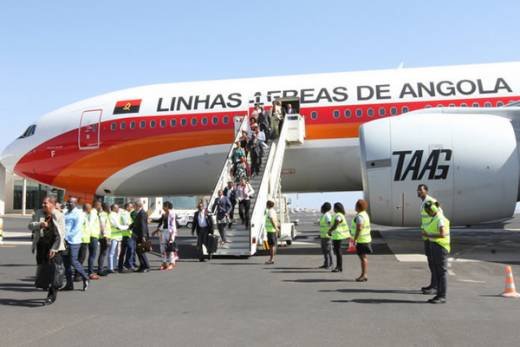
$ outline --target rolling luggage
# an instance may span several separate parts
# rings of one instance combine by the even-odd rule
[[[209,254],[213,254],[217,252],[219,243],[219,237],[218,235],[210,234],[208,236],[208,241],[207,250]]]

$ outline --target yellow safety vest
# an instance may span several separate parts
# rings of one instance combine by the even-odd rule
[[[121,241],[122,239],[122,230],[118,229],[115,224],[111,224],[111,239],[118,241]],[[109,216],[109,217],[114,219],[116,220],[121,219],[121,217],[118,213],[112,212],[111,212]]]
[[[341,217],[341,222],[340,222],[332,233],[332,240],[341,240],[346,239],[350,237],[348,224],[345,217],[342,213],[338,213],[334,215],[334,220],[335,220],[337,216]]]
[[[103,211],[101,212],[99,212],[99,218],[101,224],[102,222],[105,228],[104,231],[104,237],[109,238],[111,238],[111,224],[109,218],[108,213],[107,213]]]
[[[330,212],[327,212],[321,216],[319,223],[320,229],[320,238],[325,239],[330,239],[330,237],[328,233],[332,225],[332,216]]]
[[[133,223],[130,212],[124,210],[121,214],[122,225],[130,226]],[[131,230],[123,230],[122,232],[122,236],[125,237],[131,237],[132,235],[132,234]]]
[[[444,221],[445,236],[441,238],[428,237],[429,241],[433,242],[438,244],[449,252],[451,251],[450,238],[450,222],[442,213],[438,212],[435,216],[431,218],[430,224],[426,227],[425,232],[429,235],[433,235],[437,236],[440,234],[439,227],[439,223],[442,218]]]
[[[90,236],[91,237],[95,238],[99,238],[100,234],[100,227],[98,213],[96,210],[92,209],[90,213],[85,215],[86,220],[85,225],[89,232]]]
[[[267,233],[276,233],[276,228],[271,219],[269,216],[269,210],[266,210],[265,215],[265,229]]]
[[[424,207],[425,204],[430,201],[434,203],[438,201],[437,200],[430,196],[428,194],[422,204],[422,207],[420,212],[421,218],[421,230],[423,231],[427,229],[425,229],[430,223],[432,218],[431,218],[425,210]],[[423,236],[423,240],[427,240],[427,238]]]
[[[81,222],[82,220],[82,225],[81,229],[82,235],[81,242],[84,244],[89,244],[90,242],[90,238],[91,234],[90,233],[90,229],[88,226],[88,218],[86,213],[82,212],[82,217]]]
[[[371,228],[370,219],[368,213],[364,211],[359,213],[355,216],[361,216],[363,220],[363,223],[358,237],[357,242],[358,243],[364,244],[369,243],[372,241],[371,234]],[[351,229],[351,234],[354,238],[357,230],[356,220],[355,222],[356,217],[352,222]]]

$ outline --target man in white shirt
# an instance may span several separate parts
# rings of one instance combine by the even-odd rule
[[[246,227],[246,228],[250,226],[250,218],[249,214],[250,208],[250,199],[254,193],[254,191],[250,184],[243,178],[237,188],[236,195],[239,202],[239,215],[242,222]]]

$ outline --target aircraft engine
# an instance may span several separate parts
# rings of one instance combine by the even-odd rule
[[[368,122],[360,128],[360,141],[363,184],[365,198],[369,203],[372,222],[379,224],[401,226],[418,226],[420,219],[419,215],[420,203],[416,191],[418,184],[423,183],[429,186],[431,195],[439,200],[446,216],[456,225],[469,225],[512,217],[519,194],[519,156],[515,132],[509,119],[492,115],[478,114],[436,113],[433,109],[431,113],[411,114]]]

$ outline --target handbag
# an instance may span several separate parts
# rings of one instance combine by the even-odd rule
[[[136,252],[140,254],[151,252],[153,248],[152,247],[152,242],[149,240],[144,240],[144,242],[138,243],[136,247]]]
[[[53,258],[51,261],[51,271],[52,275],[53,287],[58,288],[62,288],[64,284],[65,280],[65,267],[61,258],[62,257],[58,258]]]
[[[38,288],[46,290],[48,289],[51,282],[51,264],[49,263],[45,263],[43,264],[39,264],[37,267],[35,283],[35,287]]]
[[[357,252],[357,250],[355,242],[350,238],[349,239],[348,247],[347,249],[347,253],[352,254],[358,253]]]
[[[172,243],[168,243],[165,249],[165,252],[168,253],[174,252],[178,252],[178,250],[176,242],[170,242]]]

